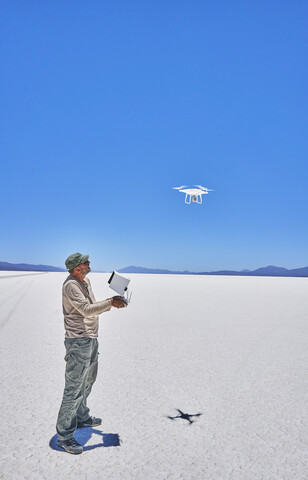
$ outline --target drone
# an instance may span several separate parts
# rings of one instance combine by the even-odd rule
[[[202,195],[204,194],[208,194],[209,191],[214,191],[200,185],[196,185],[194,186],[198,188],[194,188],[183,186],[178,187],[174,187],[172,188],[181,191],[179,192],[183,192],[186,194],[185,198],[185,202],[186,204],[190,204],[192,202],[200,204],[202,204]]]

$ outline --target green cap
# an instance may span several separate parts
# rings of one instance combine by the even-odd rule
[[[72,270],[77,266],[81,264],[86,262],[89,258],[89,255],[83,255],[80,253],[75,253],[73,254],[72,254],[66,259],[65,264],[68,271]]]

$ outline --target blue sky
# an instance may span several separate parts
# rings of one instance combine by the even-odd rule
[[[198,271],[255,268],[269,264],[295,268],[307,265],[308,150],[307,119],[307,86],[308,4],[304,1],[158,1],[24,1],[2,0],[0,8],[1,68],[0,85],[1,107],[1,222],[0,261],[42,263],[63,267],[66,256],[77,251],[90,253],[93,269],[110,270],[130,265]],[[183,195],[170,187],[200,184],[216,190],[206,196],[204,205],[185,205]]]

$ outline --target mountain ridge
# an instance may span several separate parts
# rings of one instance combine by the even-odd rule
[[[295,269],[287,269],[284,267],[280,267],[269,265],[266,267],[261,267],[255,270],[247,270],[247,269],[239,271],[233,270],[224,270],[204,272],[193,272],[186,270],[183,271],[163,269],[156,269],[131,265],[132,266],[121,268],[116,270],[120,273],[154,274],[166,274],[189,275],[214,275],[247,276],[269,276],[292,277],[308,277],[308,266]],[[40,264],[40,265],[27,264],[23,263],[15,264],[7,262],[0,262],[0,271],[34,271],[57,272],[66,272],[67,270],[63,268]]]
[[[40,264],[40,265],[27,264],[23,263],[15,264],[7,262],[4,262],[0,261],[0,271],[36,271],[65,272],[66,270],[62,268],[48,265],[44,265]]]
[[[176,271],[169,270],[165,269],[154,269],[142,267],[131,266],[116,270],[120,273],[132,273],[155,274],[176,274],[199,275],[219,275],[242,276],[273,276],[304,277],[308,277],[308,266],[289,270],[284,267],[279,267],[270,265],[266,267],[262,267],[252,271],[247,269],[239,271],[231,270],[224,270],[205,272]]]

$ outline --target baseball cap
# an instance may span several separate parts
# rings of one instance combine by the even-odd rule
[[[66,259],[65,264],[68,271],[73,270],[74,268],[80,264],[84,263],[88,260],[90,255],[84,255],[80,253],[75,253],[73,254],[72,254]]]

